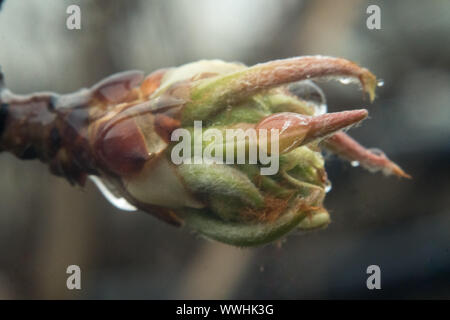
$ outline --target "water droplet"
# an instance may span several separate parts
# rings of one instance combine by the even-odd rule
[[[386,156],[386,154],[382,151],[380,149],[374,148],[370,148],[369,151],[373,153],[373,154],[377,156],[382,157]]]
[[[379,79],[377,82],[377,87],[381,87],[384,86],[384,80],[383,79]]]
[[[346,85],[352,83],[354,80],[352,78],[348,77],[341,77],[343,78],[339,78],[338,81],[343,84]]]
[[[385,153],[381,150],[377,148],[370,148],[369,151],[374,154],[378,156],[385,156]]]
[[[319,105],[315,105],[315,111],[314,115],[321,115],[327,113],[327,105],[325,104],[321,104]]]
[[[313,81],[307,80],[291,83],[288,88],[290,92],[302,100],[306,101],[313,106],[314,110],[314,115],[319,115],[323,114],[327,112],[327,108],[326,99],[324,94],[320,88]]]
[[[331,191],[332,187],[332,185],[331,181],[327,179],[327,181],[325,183],[325,189],[324,187],[325,193],[329,193],[327,192]]]
[[[135,211],[138,209],[137,208],[130,204],[125,198],[116,196],[113,193],[105,184],[99,177],[91,175],[90,177],[89,175],[90,180],[96,185],[99,190],[108,201],[113,205],[119,209],[126,211]]]
[[[350,163],[352,167],[357,167],[361,164],[357,161],[351,161],[351,163]]]

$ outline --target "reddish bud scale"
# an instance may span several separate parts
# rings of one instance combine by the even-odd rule
[[[123,120],[115,122],[115,117],[103,125],[107,130],[99,130],[99,133],[94,143],[94,147],[98,156],[100,161],[111,171],[120,176],[125,175],[129,175],[138,172],[150,157],[147,148],[144,137],[140,129],[137,125],[134,118],[126,118]]]
[[[344,132],[339,132],[322,142],[327,149],[341,157],[350,161],[356,161],[364,167],[372,171],[382,171],[386,174],[394,174],[400,177],[411,179],[411,176],[403,171],[398,165],[393,162],[383,154],[377,154],[365,148]]]
[[[285,153],[297,147],[311,142],[318,139],[322,139],[330,135],[339,130],[346,128],[359,122],[366,118],[368,114],[367,110],[363,109],[332,113],[315,116],[310,116],[287,112],[274,114],[263,119],[256,125],[256,129],[266,129],[269,134],[271,129],[278,129],[280,138],[279,143],[280,153]]]
[[[160,69],[153,72],[145,78],[140,87],[140,89],[142,93],[145,98],[149,97],[160,85],[163,77],[166,73],[168,69]]]

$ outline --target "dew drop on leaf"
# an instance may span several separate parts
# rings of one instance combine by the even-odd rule
[[[324,187],[325,193],[326,193],[330,192],[332,188],[332,184],[330,180],[327,179],[326,183],[325,181],[325,189]]]
[[[369,151],[374,154],[378,156],[385,156],[385,154],[382,150],[375,148],[370,148]]]
[[[343,78],[339,78],[338,81],[343,84],[345,85],[349,84],[353,82],[353,79],[352,78],[342,77]]]
[[[323,92],[313,81],[307,80],[302,81],[296,82],[289,85],[288,88],[290,92],[299,98],[309,103],[313,106],[315,110],[314,115],[319,115],[327,113],[327,107],[326,100],[325,96]]]
[[[106,199],[113,205],[119,209],[126,211],[135,211],[138,209],[137,208],[130,204],[125,198],[116,196],[105,184],[99,177],[91,175],[92,176],[89,176],[90,179],[96,186]]]
[[[350,163],[352,167],[358,167],[360,163],[357,161],[351,161]]]

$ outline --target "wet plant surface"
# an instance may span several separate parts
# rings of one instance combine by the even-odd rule
[[[449,200],[450,182],[449,127],[450,47],[443,39],[448,38],[450,12],[445,2],[428,3],[417,1],[406,7],[404,2],[379,1],[382,12],[382,31],[370,31],[365,28],[367,2],[354,7],[347,5],[330,10],[325,2],[305,1],[281,6],[278,1],[265,1],[265,6],[246,11],[245,6],[221,7],[222,19],[214,9],[209,14],[214,23],[197,12],[206,5],[201,3],[191,10],[182,1],[162,2],[139,1],[139,5],[117,0],[107,11],[101,3],[82,3],[90,17],[79,32],[55,28],[54,23],[65,24],[65,4],[57,4],[52,10],[36,0],[27,7],[13,1],[5,1],[0,17],[1,44],[0,61],[9,88],[18,93],[35,92],[51,88],[57,92],[71,92],[121,70],[136,69],[149,71],[207,58],[218,58],[228,61],[243,61],[248,65],[271,60],[301,55],[320,54],[345,57],[371,70],[385,83],[378,88],[375,103],[369,106],[370,119],[348,132],[364,146],[380,148],[414,177],[410,182],[367,172],[330,156],[325,156],[325,165],[332,188],[325,200],[332,221],[327,229],[303,234],[293,234],[282,244],[244,250],[209,242],[160,222],[145,213],[129,214],[113,208],[89,182],[85,191],[77,190],[60,178],[52,177],[39,162],[21,162],[6,153],[0,157],[2,202],[0,220],[0,296],[5,297],[46,298],[404,298],[449,298],[450,240]],[[367,106],[356,86],[324,81],[318,83],[326,95],[329,113]],[[66,290],[66,266],[77,263],[83,271],[83,291]],[[366,290],[367,265],[378,264],[382,271],[381,290]],[[223,17],[252,17],[263,14],[266,19],[252,19],[255,28],[243,28],[239,21]],[[43,22],[29,24],[17,19],[19,12]]]

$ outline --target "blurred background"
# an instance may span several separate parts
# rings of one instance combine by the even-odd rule
[[[171,227],[142,212],[129,213],[113,208],[90,182],[84,190],[71,187],[64,179],[52,177],[44,165],[36,161],[19,161],[9,154],[0,154],[0,298],[63,299],[83,298],[192,299],[407,298],[450,299],[450,1],[357,1],[231,0],[111,1],[11,0],[5,2],[0,13],[0,62],[9,88],[18,93],[49,90],[66,93],[91,85],[110,74],[129,69],[138,69],[150,72],[158,68],[178,65],[201,59],[215,58],[252,64],[269,60],[307,54],[331,55],[348,58],[368,68],[384,81],[373,104],[369,105],[356,86],[330,82],[319,83],[326,93],[330,112],[368,106],[371,118],[350,133],[367,147],[379,147],[414,177],[409,181],[369,173],[330,156],[326,169],[334,186],[324,201],[334,220],[326,230],[292,235],[281,243],[254,249],[238,249],[197,238],[187,230]],[[66,9],[72,3],[81,7],[82,30],[68,30]],[[73,264],[81,266],[82,290],[68,290],[66,268]],[[373,263],[381,267],[381,290],[368,290],[366,268]],[[372,3],[381,8],[381,31],[366,28],[367,8]]]

